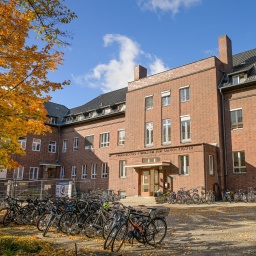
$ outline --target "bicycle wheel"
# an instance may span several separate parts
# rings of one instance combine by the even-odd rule
[[[195,193],[196,194],[193,194],[192,198],[194,203],[197,204],[199,204],[200,199],[199,201],[200,197],[199,194]]]
[[[10,224],[13,219],[14,218],[13,213],[10,209],[8,209],[5,215],[4,215],[2,224],[5,226],[8,226]]]
[[[98,233],[102,231],[103,224],[103,220],[101,216],[93,214],[92,213],[87,219],[84,226],[85,231],[85,235],[90,238],[91,238],[95,237]]]
[[[146,241],[149,245],[154,246],[161,243],[165,237],[167,232],[167,226],[166,222],[163,218],[157,217],[153,219],[152,219],[148,225],[145,232],[145,237]]]
[[[116,234],[119,228],[119,225],[115,225],[110,231],[107,236],[104,243],[104,248],[105,250],[113,246],[112,245],[112,244]]]
[[[111,246],[111,251],[114,252],[118,252],[121,248],[124,242],[128,232],[128,226],[126,224],[122,224],[119,228],[115,235],[114,239]]]
[[[6,214],[8,210],[8,208],[2,208],[0,211],[0,224],[3,224],[3,221],[4,217]]]
[[[51,228],[54,221],[55,216],[52,214],[50,214],[50,217],[46,227],[43,233],[44,238],[45,237],[47,233],[50,229]]]
[[[103,238],[106,239],[109,233],[115,225],[116,221],[114,217],[110,217],[112,218],[107,219],[103,225],[102,234]]]
[[[64,212],[60,218],[58,225],[60,231],[64,233],[68,233],[70,229],[70,224],[71,220],[75,214],[72,212],[65,212],[65,214]]]
[[[44,231],[46,227],[50,217],[51,217],[50,213],[48,212],[49,213],[45,213],[39,217],[37,224],[37,229],[42,232]]]

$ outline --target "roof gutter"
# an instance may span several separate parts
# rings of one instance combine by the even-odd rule
[[[223,94],[221,85],[223,80],[225,76],[225,72],[221,71],[223,74],[223,76],[220,82],[218,87],[221,95],[221,104],[222,122],[222,128],[223,132],[222,133],[223,149],[224,167],[224,188],[225,190],[228,186],[228,178],[227,161],[227,155],[226,138],[225,120],[224,96]]]

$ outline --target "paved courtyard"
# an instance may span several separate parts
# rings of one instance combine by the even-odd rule
[[[11,233],[15,234],[17,232],[23,235],[35,235],[41,238],[55,242],[57,247],[68,248],[75,248],[75,242],[78,249],[86,248],[86,254],[77,253],[80,255],[158,255],[240,255],[256,255],[256,204],[234,203],[217,203],[213,205],[194,205],[190,206],[184,205],[157,205],[157,207],[170,208],[169,216],[166,218],[168,225],[168,232],[166,238],[162,244],[156,248],[139,244],[134,244],[132,248],[130,244],[125,245],[120,252],[116,254],[103,250],[103,240],[99,239],[91,240],[81,236],[74,237],[70,237],[60,234],[49,233],[45,239],[35,227],[23,228],[19,227],[11,228],[5,228],[1,227],[1,232]]]

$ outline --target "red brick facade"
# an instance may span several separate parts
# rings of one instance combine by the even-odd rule
[[[43,137],[40,152],[31,151],[32,136],[27,137],[27,157],[16,157],[21,165],[25,167],[24,179],[29,179],[29,167],[40,167],[39,179],[48,178],[47,169],[52,167],[55,171],[54,178],[60,178],[61,167],[65,169],[65,178],[72,179],[72,166],[76,166],[76,174],[75,181],[79,182],[79,190],[86,191],[96,188],[119,190],[124,190],[127,196],[153,196],[157,190],[171,189],[176,192],[180,187],[192,188],[203,186],[216,192],[226,187],[234,189],[254,187],[256,176],[255,170],[256,162],[255,158],[254,119],[255,112],[251,111],[256,103],[256,84],[236,90],[219,90],[226,72],[230,72],[232,67],[232,50],[230,38],[223,36],[219,38],[220,58],[211,57],[151,76],[147,76],[147,70],[140,66],[135,67],[134,74],[134,80],[128,84],[128,90],[126,94],[126,110],[116,115],[75,123],[67,123],[56,128],[53,125],[53,133]],[[234,173],[232,151],[246,151],[246,173]],[[243,129],[231,129],[230,110],[243,108]],[[93,149],[85,149],[85,136],[94,135]],[[125,130],[125,145],[118,145],[118,130]],[[49,141],[57,141],[57,153],[48,153]],[[163,141],[163,122],[170,124],[168,132],[167,141]],[[108,142],[103,148],[100,142],[102,132]],[[86,179],[82,179],[82,166],[86,166],[87,174]],[[125,166],[120,174],[120,161],[125,161]],[[107,174],[101,174],[105,162],[107,166]],[[67,141],[67,150],[63,152],[63,140]],[[96,163],[96,176],[92,174],[92,167]],[[78,148],[74,149],[74,137],[78,142]],[[150,105],[146,110],[147,99]],[[166,100],[167,104],[163,104],[162,100]]]

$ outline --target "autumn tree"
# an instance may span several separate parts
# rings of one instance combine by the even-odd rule
[[[0,107],[0,166],[7,168],[11,168],[18,164],[10,157],[15,154],[25,154],[18,142],[19,137],[24,137],[30,134],[43,134],[50,131],[49,127],[44,124],[47,120],[44,103],[51,99],[47,95],[50,91],[54,91],[69,83],[69,81],[65,81],[58,83],[52,82],[48,80],[47,75],[49,71],[55,71],[58,65],[61,65],[63,61],[63,54],[55,49],[57,45],[67,46],[70,36],[67,31],[64,31],[59,28],[61,24],[66,24],[72,21],[77,16],[64,5],[62,0],[0,0]],[[34,31],[38,41],[37,45],[29,45],[29,39]]]

